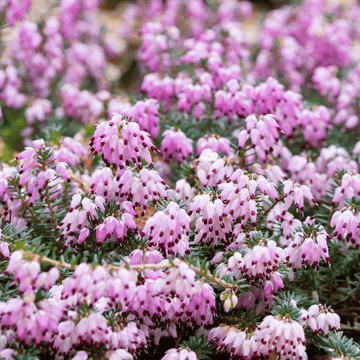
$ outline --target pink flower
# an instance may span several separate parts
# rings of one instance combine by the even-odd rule
[[[234,154],[230,147],[230,141],[226,138],[220,137],[219,135],[215,134],[208,134],[198,140],[196,145],[197,149],[197,155],[201,155],[202,151],[207,148],[211,149],[213,151],[218,153],[222,152],[225,155],[229,156],[233,156]]]
[[[330,329],[333,330],[340,330],[340,318],[331,308],[327,308],[323,305],[319,305],[312,305],[308,310],[303,312],[302,319],[302,323],[303,327],[308,326],[317,334],[319,331],[323,331],[325,335],[328,335]]]
[[[306,234],[297,232],[293,235],[294,239],[285,250],[285,255],[289,265],[293,267],[294,269],[298,269],[302,264],[308,265],[312,264],[313,268],[318,270],[319,266],[320,256],[324,259],[327,265],[330,266],[330,259],[328,250],[327,241],[330,237],[328,235],[325,230],[317,231],[314,230],[311,235]]]
[[[162,250],[167,254],[174,254],[178,253],[183,257],[186,251],[187,253],[189,248],[188,239],[188,235],[190,228],[190,221],[189,217],[183,209],[181,209],[177,203],[171,201],[165,210],[156,212],[152,217],[148,219],[141,233],[142,236],[147,236],[150,242],[149,246],[154,248],[157,247]]]
[[[304,331],[299,323],[291,319],[289,315],[283,317],[279,315],[277,316],[268,315],[263,320],[256,330],[254,336],[259,343],[259,352],[265,356],[274,351],[283,359],[307,359],[305,348],[306,343]]]
[[[165,356],[162,357],[161,360],[197,360],[197,357],[195,352],[189,350],[184,348],[182,349],[176,349],[172,348],[174,349],[170,349],[166,352]]]
[[[91,139],[89,145],[94,154],[101,152],[103,161],[108,165],[113,164],[122,169],[129,164],[130,159],[135,164],[142,168],[142,158],[152,167],[152,160],[149,150],[156,151],[157,149],[151,142],[148,134],[140,130],[139,125],[133,122],[128,122],[122,119],[121,115],[115,113],[112,120],[98,125],[93,137]]]
[[[8,259],[9,257],[9,247],[8,243],[1,241],[0,242],[0,251],[2,255],[5,259]],[[0,233],[0,238],[1,236],[1,231]]]
[[[174,157],[176,158],[179,163],[185,162],[189,155],[193,154],[192,140],[186,137],[184,133],[180,130],[175,128],[171,128],[173,129],[167,130],[163,133],[164,137],[161,146],[161,151],[163,154],[165,159],[169,161]]]

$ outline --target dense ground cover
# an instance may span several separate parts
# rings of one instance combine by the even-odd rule
[[[106,35],[95,18],[100,0],[60,0],[55,15],[37,23],[24,19],[31,5],[30,0],[3,0],[0,4],[1,26],[19,26],[0,67],[0,114],[3,157],[0,167],[0,359],[211,359],[215,358],[305,360],[314,352],[326,352],[335,358],[360,359],[359,345],[351,337],[357,337],[359,309],[360,182],[359,165],[360,66],[356,50],[360,35],[360,7],[355,0],[344,5],[311,0],[267,12],[257,44],[251,44],[241,24],[253,13],[250,1],[157,0],[139,1],[128,6],[122,18],[118,36],[126,42],[126,48],[118,49],[116,40]],[[136,71],[141,84],[126,96],[118,95],[118,85],[105,76],[109,68],[119,66],[120,58],[133,65],[121,80],[128,86],[129,76]]]

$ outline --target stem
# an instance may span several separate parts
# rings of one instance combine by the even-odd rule
[[[129,270],[139,271],[143,271],[149,269],[168,269],[174,266],[177,266],[186,261],[175,258],[174,261],[174,265],[168,262],[156,264],[145,264],[145,263],[134,265],[123,265],[119,266],[107,265],[103,265],[106,270],[112,271],[121,269],[125,268]],[[36,260],[40,263],[43,262],[48,262],[52,264],[56,267],[60,267],[65,268],[69,270],[73,270],[77,267],[65,262],[61,262],[47,257],[48,256],[40,256],[29,251],[25,251],[21,250],[26,257]],[[191,269],[195,271],[199,275],[203,275],[203,276],[221,287],[226,288],[237,290],[238,286],[227,282],[221,279],[217,278],[208,270],[206,274],[204,275],[200,268],[187,263]]]
[[[79,175],[73,173],[73,171],[69,168],[67,169],[68,173],[70,179],[76,182],[80,185],[80,187],[84,192],[89,193],[91,192],[91,189],[87,183],[83,181]]]
[[[259,222],[265,218],[266,216],[275,206],[276,205],[285,198],[285,197],[284,193],[283,196],[282,194],[278,200],[274,200],[276,201],[270,206],[269,207],[262,215],[259,219]]]
[[[176,342],[175,348],[178,348],[183,337],[185,333],[185,327],[182,327],[182,329],[179,337]]]
[[[51,204],[50,198],[48,185],[48,181],[46,181],[45,188],[45,201],[50,211],[51,216],[53,224],[57,227],[58,225],[56,220],[55,213]]]
[[[33,209],[29,204],[24,198],[21,193],[20,189],[16,186],[15,186],[17,193],[22,203],[36,220],[40,223],[42,223],[42,222]]]
[[[66,209],[68,205],[68,185],[66,182],[64,185],[64,189],[63,204]]]

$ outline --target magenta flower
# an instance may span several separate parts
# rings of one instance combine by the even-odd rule
[[[325,335],[328,335],[330,329],[333,330],[340,330],[340,319],[339,315],[335,313],[331,308],[327,308],[323,305],[319,304],[320,305],[312,305],[307,311],[303,309],[302,316],[302,326],[304,327],[309,326],[316,334],[321,331],[323,331]]]
[[[303,263],[307,266],[311,264],[314,269],[319,269],[319,265],[320,257],[323,258],[327,266],[330,266],[330,259],[328,250],[327,241],[330,238],[324,229],[319,232],[314,230],[311,235],[306,234],[297,232],[293,235],[294,239],[285,250],[286,261],[288,261],[288,265],[297,270]]]
[[[227,245],[231,232],[232,218],[230,214],[226,214],[224,203],[218,198],[212,194],[203,193],[205,194],[195,196],[190,205],[189,215],[195,213],[199,216],[196,218],[195,233],[195,241],[201,244],[210,243],[208,244],[216,248],[218,245],[218,241]]]
[[[191,166],[195,169],[197,177],[200,182],[203,186],[213,186],[221,183],[227,179],[233,173],[234,169],[233,167],[234,157],[226,158],[220,157],[218,153],[213,151],[210,149],[204,149],[199,157],[193,161],[192,160]]]
[[[234,154],[230,147],[230,141],[226,138],[220,137],[219,135],[215,134],[208,134],[198,140],[196,145],[197,149],[197,155],[201,155],[201,154],[203,150],[208,148],[215,152],[219,153],[221,152],[225,155],[229,156],[233,156]]]
[[[171,161],[173,157],[180,163],[185,162],[188,156],[193,154],[192,140],[186,137],[184,133],[180,130],[176,128],[171,129],[167,130],[163,133],[164,137],[161,146],[161,151],[164,156],[165,160]]]
[[[256,330],[254,336],[259,343],[259,352],[265,356],[274,351],[282,359],[307,359],[307,355],[305,351],[305,347],[306,343],[304,331],[299,323],[291,319],[289,315],[283,317],[279,315],[277,316],[268,315],[263,320]]]
[[[179,253],[183,257],[186,251],[187,253],[189,248],[188,239],[188,235],[190,228],[190,221],[189,217],[183,209],[181,209],[177,203],[171,201],[165,210],[156,212],[155,215],[148,219],[141,233],[141,236],[147,236],[150,242],[149,246],[153,248],[158,248],[165,252],[166,255]]]
[[[139,125],[136,123],[123,120],[120,114],[114,114],[112,120],[98,125],[93,137],[91,139],[89,145],[93,153],[96,154],[100,152],[103,160],[107,166],[114,165],[122,169],[129,165],[129,160],[141,168],[143,158],[151,167],[153,166],[150,151],[157,151],[157,148],[152,144],[148,134],[140,130]]]

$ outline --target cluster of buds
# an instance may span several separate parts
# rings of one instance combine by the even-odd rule
[[[166,255],[174,255],[178,253],[182,256],[189,250],[188,236],[187,236],[190,230],[190,219],[185,210],[181,209],[177,203],[172,200],[167,206],[165,210],[156,212],[155,215],[148,219],[141,233],[141,236],[147,236],[150,242],[148,246],[155,248],[157,247],[166,253]]]
[[[146,23],[141,29],[142,37],[142,45],[138,51],[137,55],[143,67],[145,68],[146,72],[150,71],[151,72],[160,71],[165,72],[171,65],[171,59],[169,51],[170,44],[174,42],[179,34],[178,31],[165,30],[163,26],[160,22],[154,22],[150,23]]]
[[[319,333],[321,330],[327,336],[330,330],[340,330],[340,319],[339,315],[335,313],[332,309],[325,306],[321,304],[317,305],[312,305],[307,311],[302,309],[301,312],[301,321],[303,327],[309,326],[313,330],[315,334]]]
[[[186,137],[186,135],[179,129],[174,127],[168,130],[163,133],[164,137],[161,146],[161,152],[163,155],[165,160],[171,161],[173,157],[180,163],[181,163],[187,160],[188,156],[193,154],[193,149],[192,140]]]
[[[93,94],[87,90],[80,90],[75,86],[69,83],[62,86],[60,92],[62,103],[62,107],[65,114],[66,115],[73,118],[78,119],[84,124],[90,122],[95,123],[103,112],[104,110],[104,106],[101,100],[101,93]]]
[[[241,151],[247,143],[249,139],[252,146],[255,150],[258,156],[262,161],[266,161],[267,155],[273,151],[275,144],[279,141],[280,130],[279,126],[273,115],[268,115],[257,117],[254,115],[249,115],[245,120],[246,126],[246,130],[242,130],[239,135],[238,150]]]
[[[227,116],[228,122],[231,123],[234,115],[242,116],[250,113],[251,109],[251,103],[248,99],[244,91],[239,91],[240,86],[238,80],[232,79],[227,82],[226,87],[227,91],[224,90],[220,90],[215,93],[215,99],[214,106],[216,110],[216,118],[224,115]]]
[[[17,37],[12,43],[11,50],[11,54],[13,58],[21,62],[26,74],[27,81],[31,83],[35,96],[45,98],[50,94],[52,81],[63,68],[64,56],[63,39],[59,33],[60,29],[60,22],[55,18],[51,17],[46,20],[42,29],[40,30],[36,23],[26,20],[21,23]]]
[[[148,203],[151,199],[155,205],[156,204],[160,194],[164,199],[167,199],[166,184],[157,171],[148,169],[144,167],[139,172],[137,168],[126,167],[125,169],[119,169],[115,176],[110,168],[100,168],[95,171],[91,179],[91,184],[90,186],[94,194],[101,196],[108,200],[112,199],[122,201],[126,200],[132,202],[134,208],[139,206],[143,217],[144,213],[148,206]]]
[[[250,286],[249,293],[250,295],[243,294],[239,296],[238,303],[238,307],[242,306],[245,310],[253,309],[256,314],[263,315],[267,313],[272,309],[275,297],[279,289],[284,289],[284,284],[282,279],[282,275],[277,271],[273,271],[270,276],[270,280],[263,281],[260,288],[256,282]]]
[[[31,0],[24,0],[18,1],[6,0],[0,4],[0,11],[4,13],[6,18],[6,20],[11,27],[15,26],[16,21],[19,20],[23,19],[24,17],[28,12],[30,8],[31,4]]]
[[[191,351],[186,348],[177,349],[173,348],[171,349],[169,349],[166,353],[161,359],[162,360],[196,360],[198,359],[195,352]]]
[[[64,74],[64,79],[67,84],[76,84],[79,88],[87,76],[95,80],[97,84],[97,88],[100,90],[106,88],[106,81],[104,78],[104,72],[106,64],[106,55],[103,47],[96,43],[86,43],[74,42],[66,51],[66,70]]]
[[[218,350],[225,349],[230,353],[231,358],[238,358],[243,360],[260,357],[259,347],[260,348],[259,344],[250,329],[241,330],[235,327],[231,326],[220,326],[215,328],[211,329],[208,335],[208,340],[212,343],[216,344]]]
[[[50,101],[46,99],[36,99],[32,104],[32,105],[27,108],[25,112],[25,116],[28,124],[30,125],[33,124],[35,119],[41,122],[45,121],[46,116],[52,113],[52,106]]]
[[[99,216],[98,210],[105,211],[104,202],[105,204],[105,199],[99,196],[92,198],[84,197],[79,194],[75,194],[72,198],[69,211],[64,218],[58,225],[55,230],[60,230],[62,231],[59,237],[59,241],[65,239],[66,241],[63,247],[65,248],[80,245],[90,236],[90,230],[91,226],[89,220],[95,221]]]
[[[146,99],[141,101],[136,102],[129,112],[122,114],[128,116],[132,118],[132,121],[138,122],[141,130],[148,132],[152,138],[156,138],[158,134],[159,128],[159,122],[160,122],[158,114],[158,110],[159,106],[158,102],[154,99]]]
[[[193,325],[213,324],[213,315],[216,314],[215,295],[212,287],[200,280],[195,280],[195,272],[190,268],[188,264],[175,257],[174,262],[174,266],[170,268],[168,272],[163,272],[155,281],[152,286],[152,292],[154,296],[160,293],[170,296],[177,296],[170,301],[165,301],[164,305],[168,313],[166,318],[171,318],[173,322],[177,318],[183,322]],[[163,260],[158,266],[169,264],[169,260]]]
[[[235,157],[224,158],[220,157],[218,153],[213,151],[210,149],[205,149],[198,158],[191,162],[191,167],[195,168],[196,175],[200,182],[204,186],[214,186],[221,183],[233,173],[234,169],[233,165],[232,165],[235,161]]]
[[[9,181],[14,177],[17,171],[15,167],[12,167],[7,165],[3,165],[0,172],[0,199],[3,204],[3,218],[6,222],[10,222],[16,226],[20,229],[23,229],[26,225],[25,220],[20,211],[22,206],[22,202],[20,198],[15,197],[11,190],[9,185]],[[2,250],[3,248],[5,252],[5,245],[2,245]]]
[[[168,76],[162,78],[158,77],[160,76],[156,73],[145,74],[141,87],[141,91],[146,93],[152,99],[156,99],[160,103],[165,102],[166,110],[170,109],[173,100],[174,90],[174,79]]]
[[[360,245],[360,224],[359,226],[360,219],[360,215],[358,212],[356,215],[354,207],[352,205],[345,207],[341,210],[336,211],[333,215],[330,222],[330,226],[335,227],[333,235],[339,240],[342,238],[348,242],[352,242],[358,249]]]
[[[319,106],[313,111],[308,109],[304,109],[300,114],[299,123],[303,129],[305,141],[309,143],[314,147],[320,146],[326,138],[326,130],[331,129],[330,118],[330,114],[328,109],[324,106]]]
[[[21,166],[19,173],[20,175],[19,188],[21,189],[26,187],[27,192],[21,190],[31,205],[38,199],[45,189],[46,194],[42,196],[47,196],[51,199],[55,199],[63,192],[63,180],[68,181],[69,177],[66,169],[67,165],[63,162],[53,163],[53,155],[44,162],[43,159],[47,152],[52,150],[51,148],[47,148],[43,139],[32,141],[32,147],[28,147],[16,157],[16,160],[20,160]],[[51,193],[47,194],[48,188],[51,188]],[[56,163],[56,171],[54,168]]]
[[[327,148],[321,148],[320,155],[317,159],[316,163],[318,171],[322,173],[326,173],[327,177],[330,178],[338,171],[344,169],[348,171],[358,172],[358,165],[355,160],[353,160],[348,152],[343,148],[339,147],[335,145],[332,145]],[[355,144],[353,155],[356,156],[358,147]]]
[[[63,162],[71,166],[80,165],[83,159],[85,159],[87,155],[87,151],[86,146],[83,145],[82,142],[70,137],[62,137],[59,142],[58,147],[53,148],[54,153],[54,157],[57,162]]]
[[[139,167],[141,168],[143,159],[148,163],[150,167],[153,167],[150,151],[157,151],[157,149],[152,143],[147,132],[141,131],[138,124],[133,122],[129,122],[123,119],[121,115],[117,114],[114,114],[113,118],[109,121],[98,124],[94,134],[89,143],[91,150],[95,155],[101,152],[102,159],[107,166],[115,165],[116,167],[123,168],[131,161]]]
[[[311,264],[314,269],[319,270],[319,266],[320,256],[325,261],[327,266],[330,266],[330,260],[327,242],[330,238],[324,229],[319,231],[307,228],[311,230],[304,232],[298,232],[293,235],[294,239],[285,250],[285,256],[289,267],[293,267],[293,269],[297,269],[301,267],[301,263],[307,266]],[[313,223],[314,219],[308,218],[305,223],[308,225]]]
[[[118,113],[121,115],[129,117],[133,121],[138,123],[141,130],[148,132],[153,138],[157,137],[159,129],[159,105],[158,101],[154,98],[141,100],[132,105],[128,102],[117,98],[111,98],[108,104],[107,113],[109,118],[113,117],[113,113]]]
[[[127,202],[122,202],[119,209],[116,214],[106,217],[103,222],[95,227],[96,233],[97,245],[102,244],[105,238],[110,242],[117,242],[121,243],[125,241],[127,234],[128,227],[133,230],[137,228],[134,218],[137,215],[131,204]],[[78,239],[78,244],[85,240]]]
[[[98,167],[92,175],[90,183],[90,187],[92,191],[95,195],[103,197],[104,199],[108,201],[112,199],[117,199],[119,195],[119,181],[117,181],[126,171],[119,169],[116,175],[114,175],[112,170],[108,167],[100,168]],[[127,170],[131,173],[131,169]]]
[[[236,259],[235,256],[230,258],[228,263],[229,271],[231,271],[234,266],[240,271],[242,271],[244,277],[249,279],[252,282],[260,280],[270,281],[272,273],[278,270],[280,264],[285,262],[285,259],[283,249],[279,248],[273,240],[266,239],[262,238],[260,242],[251,249],[247,248],[246,254],[242,257],[240,253],[236,253]]]
[[[279,315],[276,316],[268,315],[263,320],[256,330],[254,335],[259,343],[260,349],[260,353],[266,356],[274,351],[281,359],[293,359],[306,360],[307,356],[305,349],[306,342],[303,328],[298,322],[294,320],[288,315],[283,316]]]
[[[186,81],[181,90],[177,95],[178,99],[177,106],[177,111],[184,111],[190,113],[193,108],[195,120],[200,120],[204,112],[206,107],[205,102],[209,103],[212,97],[211,86],[207,83],[200,84],[186,83]],[[204,103],[203,98],[205,101]]]
[[[189,206],[191,198],[192,198],[195,192],[195,189],[191,187],[189,183],[184,179],[181,179],[176,182],[174,196],[173,194],[174,199],[182,200],[185,203]]]
[[[6,106],[17,109],[22,107],[26,101],[26,96],[20,92],[20,88],[22,87],[22,83],[19,77],[17,70],[14,66],[10,64],[4,69],[0,69],[0,100],[5,102]],[[0,108],[0,121],[2,118],[1,106]]]
[[[295,229],[299,228],[302,224],[300,220],[295,218],[295,216],[289,211],[288,204],[281,202],[275,205],[270,211],[267,216],[268,228],[269,230],[273,230],[276,234],[280,236],[280,243],[283,245],[288,245],[292,241],[290,238],[293,233],[295,233]],[[279,231],[278,226],[279,222],[281,231]]]
[[[249,217],[254,227],[256,225],[257,213],[257,205],[255,200],[257,188],[265,197],[270,196],[276,200],[278,198],[278,194],[273,183],[269,182],[265,177],[256,175],[248,175],[245,171],[238,169],[229,177],[226,183],[222,183],[218,185],[218,189],[222,191],[219,197],[226,204],[225,213],[229,213],[235,221],[240,216],[243,229]]]
[[[321,198],[325,192],[323,191],[328,188],[327,183],[325,187],[322,182],[326,182],[326,178],[323,174],[319,174],[316,165],[307,154],[301,153],[303,154],[291,156],[289,160],[287,165],[287,169],[291,174],[291,180],[298,183],[307,185],[312,191],[317,194],[317,197]]]
[[[198,140],[196,145],[197,149],[197,155],[200,156],[204,149],[211,149],[213,152],[222,153],[227,156],[234,156],[234,154],[230,146],[231,145],[230,140],[227,139],[216,134],[208,134]]]
[[[334,196],[332,200],[332,207],[338,205],[341,210],[344,206],[345,200],[348,198],[356,197],[356,198],[360,196],[360,174],[348,171],[341,177],[341,184],[335,190]]]
[[[286,180],[284,183],[284,192],[283,194],[286,199],[285,202],[285,208],[288,209],[293,202],[297,210],[302,215],[304,211],[304,197],[316,205],[316,201],[309,188],[305,185],[300,185],[290,180]]]
[[[119,190],[115,192],[115,196],[122,196],[126,198],[130,201],[132,201],[134,207],[140,206],[142,215],[143,216],[150,199],[156,204],[160,194],[165,199],[167,199],[166,189],[166,185],[164,181],[160,176],[157,171],[144,168],[143,167],[137,175],[137,177],[134,171],[128,168],[120,178],[118,181],[119,187],[118,185]]]
[[[31,292],[23,298],[13,298],[6,302],[1,302],[0,307],[0,312],[1,318],[0,322],[2,327],[6,329],[13,329],[16,333],[17,338],[29,346],[30,343],[39,345],[43,343],[50,345],[54,337],[58,332],[58,324],[64,315],[64,311],[59,303],[53,299],[43,299],[35,304],[35,294]]]
[[[40,265],[38,261],[34,260],[30,262],[24,259],[24,255],[21,251],[16,251],[11,254],[11,257],[7,267],[5,273],[12,273],[14,281],[18,282],[19,286],[19,294],[26,296],[29,294],[34,293],[36,289],[40,288],[41,286],[45,289],[49,289],[52,287],[59,277],[59,271],[57,268],[53,268],[47,272],[40,273]]]
[[[218,244],[218,240],[222,243],[226,245],[228,244],[231,231],[232,220],[231,215],[225,213],[225,207],[223,202],[214,194],[203,193],[194,197],[189,207],[190,209],[188,215],[197,214],[195,229],[195,241],[202,245],[206,243],[217,248]]]
[[[59,20],[61,24],[62,34],[64,37],[72,42],[80,41],[86,37],[94,42],[99,39],[101,32],[100,26],[96,19],[96,11],[100,5],[100,1],[96,0],[89,3],[78,0],[74,0],[70,2],[66,1],[61,1],[59,8]]]
[[[334,66],[330,66],[326,67],[318,67],[316,68],[312,77],[312,82],[314,83],[316,90],[321,94],[319,95],[323,96],[329,95],[329,99],[332,103],[339,94],[341,86],[341,82],[336,76],[338,69]]]

